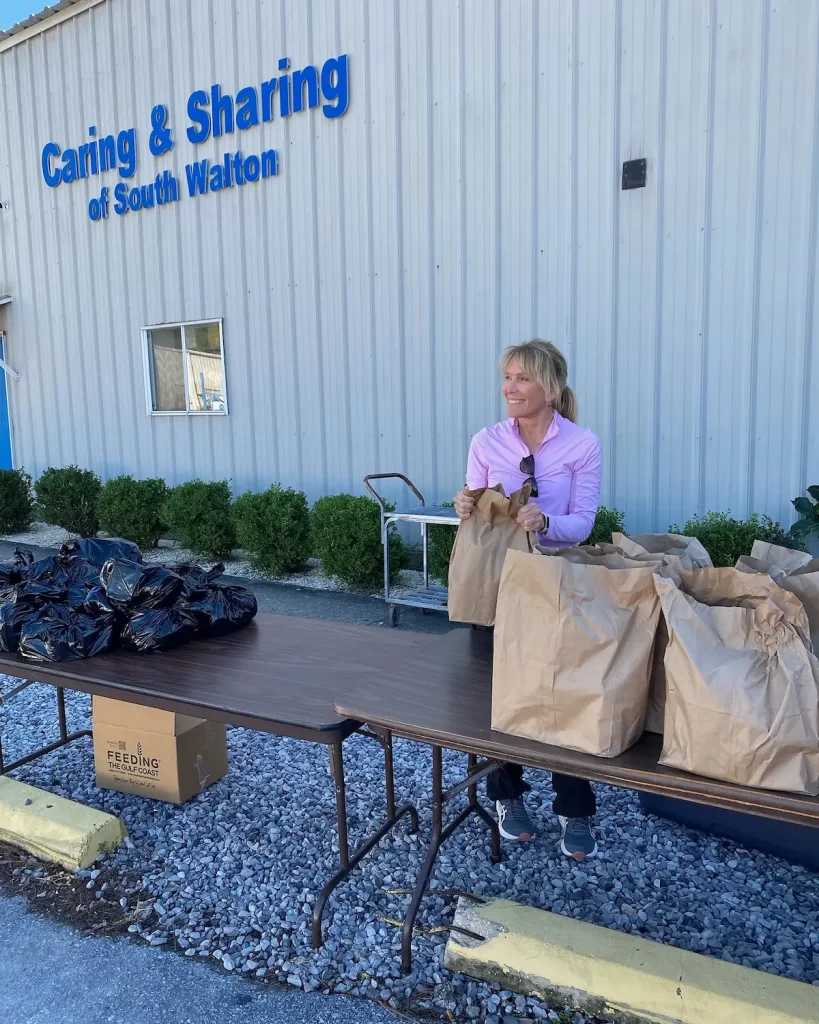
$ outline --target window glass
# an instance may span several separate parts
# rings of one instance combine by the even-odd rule
[[[147,345],[151,410],[158,413],[227,413],[223,361],[221,322],[204,322],[177,326],[148,327],[144,333]]]
[[[152,406],[155,411],[185,411],[184,363],[181,328],[162,328],[148,331],[152,395]]]
[[[213,323],[185,327],[185,336],[189,405],[190,411],[226,411],[219,323]]]

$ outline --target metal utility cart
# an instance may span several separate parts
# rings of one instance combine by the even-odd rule
[[[459,521],[454,509],[437,506],[427,506],[423,495],[407,477],[399,473],[369,474],[364,479],[364,484],[377,501],[381,509],[381,524],[384,555],[384,598],[388,608],[388,619],[391,626],[397,626],[399,606],[419,608],[425,612],[434,611],[446,611],[448,592],[446,587],[430,585],[429,570],[429,552],[428,525],[443,525],[457,527]],[[423,561],[423,587],[402,597],[395,596],[390,592],[389,552],[390,526],[397,522],[412,522],[421,526]],[[386,479],[396,479],[402,481],[418,499],[421,505],[410,508],[398,508],[393,510],[371,482]]]

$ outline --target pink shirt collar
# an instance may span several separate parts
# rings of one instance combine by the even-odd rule
[[[542,442],[538,449],[538,453],[546,443],[558,435],[563,417],[554,409],[552,421]],[[524,448],[528,449],[520,433],[518,421],[516,418],[511,418],[507,421],[515,436],[519,439]]]

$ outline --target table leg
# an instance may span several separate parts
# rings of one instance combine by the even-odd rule
[[[338,740],[329,746],[329,753],[330,765],[335,787],[337,814],[337,823],[339,847],[339,857],[341,868],[345,870],[349,865],[349,849],[346,804],[346,789],[343,758],[343,740]]]
[[[3,757],[2,745],[0,741],[0,775],[7,774],[79,738],[93,735],[91,730],[79,730],[73,733],[68,734],[64,694],[63,687],[56,687],[57,699],[60,739],[41,748],[10,764],[5,764]],[[31,682],[27,681],[14,689],[0,700],[0,706],[29,686]]]
[[[57,694],[58,714],[60,734],[60,738],[65,743],[67,739],[67,722],[64,691],[62,687],[56,687]]]
[[[340,869],[327,883],[320,892],[313,910],[312,931],[313,946],[317,949],[323,945],[322,924],[323,913],[328,899],[337,886],[349,876],[359,863],[392,829],[405,814],[410,817],[410,833],[418,832],[418,817],[416,809],[409,804],[396,808],[395,800],[392,737],[390,731],[380,734],[366,732],[363,734],[378,741],[384,750],[387,817],[383,825],[357,847],[350,856],[349,847],[346,808],[346,792],[342,748],[343,740],[339,739],[329,745],[330,763],[335,785],[336,795]]]
[[[479,765],[475,755],[469,755],[467,779],[447,791],[443,790],[442,763],[442,747],[432,746],[432,830],[428,852],[416,883],[402,929],[402,971],[410,973],[412,965],[412,939],[415,922],[436,859],[440,848],[462,823],[472,814],[476,814],[489,825],[492,838],[492,862],[497,863],[501,859],[499,830],[497,824],[477,801],[477,781],[495,767],[490,761]],[[468,796],[467,805],[447,826],[443,827],[443,811],[445,803],[466,788]]]
[[[491,862],[495,864],[500,863],[502,859],[501,848],[501,839],[498,824],[488,811],[477,800],[477,783],[473,783],[468,789],[469,807],[489,826],[492,846],[490,857]],[[470,777],[478,767],[477,755],[471,754],[468,757],[468,772]]]
[[[395,813],[396,809],[395,800],[394,773],[394,761],[393,757],[392,736],[391,732],[386,732],[382,738],[385,760],[385,778],[386,796],[387,818],[391,821],[395,820]],[[414,819],[414,826],[410,832],[418,832],[417,813]]]

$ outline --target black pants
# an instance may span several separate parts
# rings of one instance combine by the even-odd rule
[[[554,814],[566,817],[592,817],[596,811],[596,802],[593,790],[588,781],[552,772],[552,783],[555,794],[553,805]],[[506,763],[487,777],[487,797],[491,801],[519,798],[531,788],[523,779],[523,768],[519,765]]]

